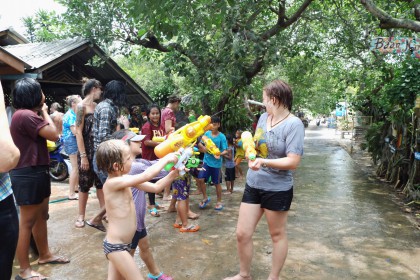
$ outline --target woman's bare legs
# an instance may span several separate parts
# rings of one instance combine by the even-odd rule
[[[85,215],[86,211],[86,207],[88,199],[89,193],[87,192],[83,192],[79,191],[78,208],[78,217],[76,223],[76,227],[80,227],[84,226]],[[81,222],[82,221],[84,222]]]
[[[287,256],[288,248],[288,243],[286,226],[287,224],[288,211],[273,211],[264,209],[264,211],[267,221],[270,235],[273,243],[272,260],[272,266],[270,274],[268,279],[278,279],[283,266]]]
[[[226,280],[232,280],[251,279],[250,273],[251,265],[253,254],[253,246],[252,237],[254,233],[256,227],[264,212],[260,204],[255,204],[241,203],[239,211],[239,215],[236,234],[237,236],[237,247],[240,263],[240,270],[238,275],[231,277],[224,279]]]
[[[77,154],[71,154],[73,155],[69,155],[70,162],[71,164],[72,170],[69,177],[69,194],[68,198],[71,199],[75,199],[76,197],[75,191],[78,189],[79,176],[77,160]]]

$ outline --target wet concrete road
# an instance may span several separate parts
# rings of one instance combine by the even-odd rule
[[[304,157],[295,177],[295,195],[290,213],[288,226],[289,242],[289,253],[280,279],[420,279],[420,232],[416,227],[392,200],[390,188],[369,177],[338,144],[332,132],[327,129],[310,126],[306,132]],[[199,210],[197,204],[201,197],[192,195],[192,210],[202,215],[198,221],[202,229],[196,233],[180,233],[172,227],[175,217],[175,213],[164,213],[158,218],[147,216],[146,222],[155,258],[161,270],[177,279],[220,279],[235,274],[238,270],[238,259],[236,251],[235,229],[244,180],[237,180],[234,195],[224,197],[225,209],[220,212],[213,210],[214,202],[205,210]],[[47,265],[40,267],[33,258],[34,268],[53,279],[106,279],[107,262],[102,250],[102,241],[105,234],[88,226],[79,230],[73,226],[77,211],[77,201],[66,201],[50,204],[49,238],[52,251],[71,257],[71,263],[64,265]],[[253,279],[267,279],[271,258],[270,240],[265,221],[261,221],[254,238],[255,249],[252,273]],[[57,200],[66,196],[67,184],[54,183],[52,200]],[[91,198],[88,205],[88,218],[98,209],[97,199]],[[147,271],[137,254],[135,258],[146,277]],[[210,196],[215,200],[215,188],[209,187]]]

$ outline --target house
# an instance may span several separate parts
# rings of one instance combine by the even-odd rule
[[[35,79],[40,83],[47,100],[47,104],[54,102],[58,102],[64,104],[65,97],[69,95],[81,93],[82,82],[81,81],[83,77],[94,78],[100,81],[103,85],[112,80],[118,80],[123,81],[126,85],[129,105],[144,105],[152,102],[151,97],[126,73],[109,57],[106,56],[105,52],[89,40],[82,38],[75,38],[46,42],[29,43],[26,39],[10,28],[5,30],[0,30],[0,79],[7,97],[10,98],[10,94],[12,90],[14,81],[24,77],[30,77]]]

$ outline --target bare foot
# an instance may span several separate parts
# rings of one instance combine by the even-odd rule
[[[19,272],[18,276],[21,278],[16,277],[16,279],[23,279],[40,280],[47,279],[47,277],[39,273],[34,271],[29,268]]]
[[[192,195],[200,195],[203,193],[201,192],[197,190],[198,191],[195,191],[189,194]]]
[[[166,198],[164,195],[163,200],[164,201],[171,201],[172,199],[172,195],[168,195]]]
[[[189,211],[188,214],[188,219],[190,219],[194,220],[199,218],[199,214],[197,214],[191,211]]]
[[[52,256],[48,259],[44,260],[38,260],[38,264],[40,265],[49,264],[66,264],[70,262],[71,261],[67,258],[62,256]]]
[[[78,200],[78,195],[74,193],[75,194],[71,194],[68,196],[68,200]]]
[[[232,277],[228,277],[223,280],[252,280],[252,278],[249,274],[249,276],[243,276],[239,274],[236,275]]]
[[[174,207],[169,208],[167,209],[167,213],[176,212],[176,208]]]

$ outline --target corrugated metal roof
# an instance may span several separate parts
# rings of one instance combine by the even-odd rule
[[[10,53],[19,58],[29,65],[33,68],[39,68],[53,61],[85,44],[89,43],[89,40],[78,37],[79,38],[75,38],[49,42],[45,42],[24,44],[14,45],[3,47]]]
[[[29,43],[29,41],[23,36],[17,32],[11,27],[0,27],[0,46],[14,45],[17,44]]]

